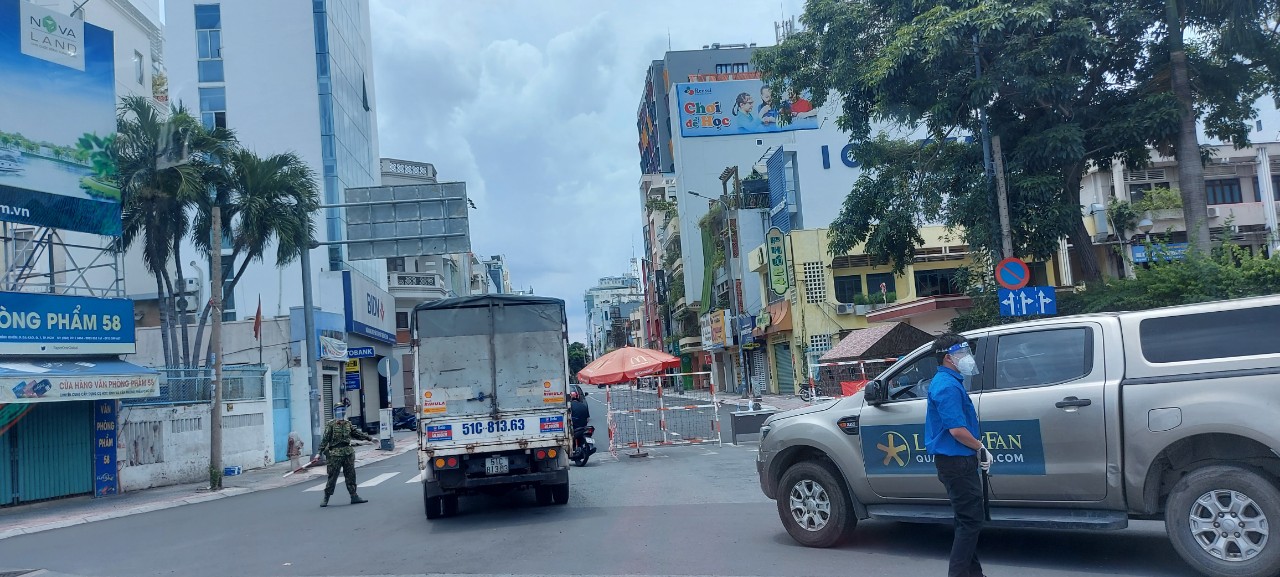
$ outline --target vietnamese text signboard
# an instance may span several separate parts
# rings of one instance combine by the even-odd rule
[[[134,309],[132,300],[14,292],[0,292],[0,355],[110,355],[135,353]]]
[[[789,288],[789,278],[787,272],[787,261],[785,253],[785,237],[780,228],[772,227],[766,235],[765,257],[768,265],[769,281],[770,288],[775,294],[784,295]]]

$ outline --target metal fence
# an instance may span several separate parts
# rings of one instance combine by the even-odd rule
[[[619,449],[721,442],[719,411],[720,403],[710,382],[710,373],[685,373],[644,378],[626,385],[614,385],[607,388],[606,397],[610,451],[616,455]],[[691,385],[686,389],[686,376]]]
[[[160,394],[154,397],[125,399],[121,403],[129,406],[203,403],[211,401],[213,370],[206,368],[191,369],[177,368],[155,368],[160,374],[159,384]],[[244,401],[265,399],[265,382],[268,374],[266,365],[243,365],[223,368],[223,401]]]

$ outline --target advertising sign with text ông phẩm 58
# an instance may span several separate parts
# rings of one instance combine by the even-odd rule
[[[0,188],[0,220],[23,224],[115,236],[121,233],[121,192],[112,150],[116,130],[114,34],[80,19],[26,1],[0,0],[0,103]]]

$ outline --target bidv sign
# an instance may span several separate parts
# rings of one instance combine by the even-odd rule
[[[362,275],[348,271],[341,271],[344,288],[345,312],[347,323],[347,332],[361,335],[371,339],[387,343],[395,343],[395,332],[394,315],[387,315],[386,305],[394,302],[392,296]]]

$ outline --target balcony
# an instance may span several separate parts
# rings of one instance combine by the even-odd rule
[[[388,274],[388,282],[389,292],[398,299],[404,299],[418,302],[442,299],[449,296],[449,288],[446,284],[442,275],[432,272],[418,273],[394,272]]]
[[[683,270],[684,265],[682,257],[676,259],[672,265],[671,271],[673,275],[678,274]]]
[[[686,353],[695,352],[701,349],[701,336],[696,336],[694,337],[686,337],[679,340],[679,345],[681,353]]]

